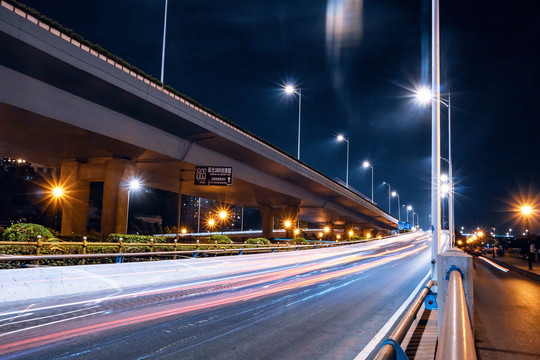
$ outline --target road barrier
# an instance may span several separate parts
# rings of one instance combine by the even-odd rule
[[[448,284],[448,289],[446,295],[446,299],[442,321],[436,357],[437,360],[472,360],[477,359],[473,333],[467,305],[463,283],[463,274],[460,269],[456,267],[451,267],[447,274]]]
[[[424,288],[420,292],[415,299],[413,303],[389,337],[383,344],[380,349],[375,358],[375,360],[384,360],[397,359],[401,360],[402,358],[407,359],[399,344],[401,344],[413,322],[416,318],[416,316],[422,304],[428,295],[431,294],[431,288],[434,284],[434,280],[430,280]],[[396,350],[401,353],[396,353]]]
[[[54,260],[81,259],[81,264],[85,265],[85,259],[98,258],[116,258],[116,262],[122,262],[125,257],[162,257],[169,256],[174,258],[181,257],[192,257],[214,255],[239,255],[256,252],[295,251],[303,249],[312,249],[362,243],[367,240],[340,242],[311,243],[306,245],[290,244],[274,244],[270,246],[263,244],[247,244],[243,243],[221,244],[216,242],[208,244],[194,243],[179,243],[175,240],[171,243],[156,243],[152,241],[145,243],[130,243],[121,241],[115,242],[89,242],[85,239],[81,242],[42,241],[39,238],[34,242],[0,241],[0,253],[4,250],[3,246],[19,247],[30,246],[35,248],[35,255],[14,255],[0,254],[0,262],[19,261],[35,261],[38,265],[40,260]],[[117,252],[99,253],[87,253],[90,247],[105,247],[116,248]],[[48,252],[65,251],[67,247],[80,247],[81,253],[47,254],[43,254],[44,250]],[[140,252],[125,252],[130,248],[148,248],[150,251]],[[171,248],[174,250],[164,251],[158,251],[159,248]]]

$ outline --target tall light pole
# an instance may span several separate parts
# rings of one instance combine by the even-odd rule
[[[168,0],[165,0],[165,4],[164,21],[163,37],[162,52],[161,71],[161,75],[160,80],[163,85],[164,77],[164,62],[165,52],[166,32],[167,16]]]
[[[300,160],[300,154],[301,132],[301,99],[302,97],[301,92],[301,88],[297,90],[291,85],[286,85],[284,88],[285,92],[290,95],[294,94],[298,95],[298,100],[299,98],[298,105],[299,103],[298,118],[298,131],[297,150],[297,159]]]
[[[401,209],[400,202],[400,198],[396,191],[393,191],[391,195],[393,196],[391,197],[397,197],[398,203],[398,218],[399,222],[401,220],[400,217],[401,210],[399,209]]]
[[[409,211],[410,211],[414,208],[410,205],[407,205],[406,207],[407,213],[406,211],[407,217],[406,221],[408,222],[408,215]],[[404,204],[403,206],[405,206]]]
[[[389,210],[388,212],[391,216],[391,187],[389,183],[385,182],[383,182],[383,185],[387,185],[389,190],[389,196],[388,194],[389,202]]]
[[[130,197],[131,192],[133,191],[137,191],[141,188],[142,184],[140,180],[135,178],[129,181],[128,192],[127,204],[126,221],[126,235],[128,231],[129,219]]]
[[[455,194],[454,192],[453,167],[452,163],[451,136],[451,95],[448,91],[448,101],[447,105],[444,101],[440,101],[448,107],[448,147],[449,179],[449,196],[448,203],[449,221],[450,241],[452,248],[455,244],[455,232],[454,225],[455,227],[454,218],[454,198]]]
[[[371,200],[373,204],[374,201],[374,190],[373,192],[374,186],[374,181],[373,183],[374,177],[374,171],[373,167],[370,163],[369,161],[364,161],[362,165],[365,168],[369,168],[371,169],[372,181],[372,185],[371,190],[372,188],[371,196]]]
[[[432,232],[432,257],[431,261],[432,265],[432,280],[437,281],[437,258],[441,249],[440,245],[441,229],[440,218],[441,218],[440,195],[440,113],[440,108],[438,104],[440,103],[440,78],[439,19],[439,0],[432,0],[432,91],[434,95],[431,102],[432,106],[432,134],[431,195],[431,210]],[[442,319],[442,313],[439,318]]]
[[[346,173],[346,187],[348,187],[349,171],[349,138],[344,136],[340,134],[340,135],[337,136],[337,140],[341,142],[343,141],[346,142],[347,146],[347,154]]]
[[[528,258],[529,270],[532,270],[532,265],[533,255],[530,251],[531,243],[530,237],[529,222],[529,217],[532,213],[533,211],[531,206],[527,205],[526,206],[522,206],[520,210],[522,215],[525,219],[526,225],[525,223],[526,228],[527,238],[527,245],[529,246],[529,250],[527,251],[528,255]]]

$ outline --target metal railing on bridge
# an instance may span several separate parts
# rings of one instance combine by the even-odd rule
[[[477,358],[474,340],[474,336],[468,310],[462,278],[462,274],[457,267],[449,270],[449,279],[443,316],[436,357],[437,360],[473,360]]]

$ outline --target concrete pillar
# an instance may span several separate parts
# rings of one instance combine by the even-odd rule
[[[286,235],[286,237],[292,238],[293,234],[292,231],[296,226],[298,217],[299,209],[298,207],[289,207],[277,209],[266,206],[260,208],[260,214],[262,222],[262,236],[265,238],[273,238],[274,221],[275,221],[276,216],[280,221],[285,220],[290,220],[292,225],[289,231]]]
[[[127,231],[127,220],[129,200],[129,181],[136,176],[136,163],[126,160],[115,159],[106,161],[103,194],[103,202],[101,222],[101,233],[105,234],[114,233],[121,233],[125,234]]]
[[[61,234],[83,234],[87,232],[90,183],[80,179],[80,167],[78,161],[64,161],[61,166],[60,181],[65,190],[65,195],[62,201],[62,213]]]
[[[265,206],[260,208],[260,214],[262,222],[262,237],[265,238],[269,239],[274,237],[273,234],[273,209],[270,207]]]

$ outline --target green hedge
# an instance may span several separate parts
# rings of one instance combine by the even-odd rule
[[[30,241],[36,241],[38,236],[41,235],[43,241],[54,238],[54,236],[48,229],[41,225],[28,223],[19,223],[11,226],[3,232],[2,239],[5,241],[19,241],[23,242]]]
[[[300,245],[307,245],[309,243],[306,239],[298,237],[296,238],[294,238],[291,242],[291,244]]]
[[[246,244],[259,244],[268,245],[272,243],[268,240],[269,239],[264,238],[250,238],[246,240]]]
[[[216,240],[218,244],[231,244],[232,242],[232,240],[226,235],[219,234],[217,235],[212,235],[211,237],[211,241],[215,242]]]
[[[164,237],[160,237],[147,235],[129,235],[116,233],[112,233],[107,236],[107,242],[119,242],[120,237],[124,243],[150,243],[152,238],[154,241],[154,243],[166,243],[168,238]],[[175,239],[170,238],[172,242]]]

